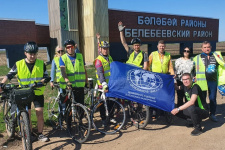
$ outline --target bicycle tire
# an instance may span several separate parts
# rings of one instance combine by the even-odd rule
[[[79,103],[76,103],[68,109],[66,117],[67,116],[66,122],[67,124],[67,130],[71,138],[76,142],[80,143],[84,143],[87,139],[89,136],[91,128],[91,125],[90,116],[85,106]],[[72,107],[74,107],[74,109],[75,111],[73,115],[72,111]]]
[[[58,100],[59,102],[58,96],[57,98],[53,98],[49,101],[48,106],[48,113],[49,121],[53,129],[57,129],[59,125],[59,105]]]
[[[3,105],[3,112],[5,125],[7,134],[9,138],[10,138],[14,137],[15,133],[15,126],[14,122],[10,119],[11,117],[10,108],[9,104],[10,105],[8,102],[8,100],[4,100]]]
[[[29,123],[28,113],[26,112],[21,112],[20,119],[20,126],[21,130],[22,142],[24,150],[32,150],[31,134],[30,127],[30,121]]]
[[[139,129],[142,129],[146,127],[149,121],[149,106],[144,105],[136,102],[130,102],[128,105],[128,113],[130,114],[128,114],[134,126]]]
[[[114,99],[110,98],[105,101],[106,100],[99,100],[94,106],[91,112],[91,120],[95,129],[103,134],[113,134],[117,132],[122,128],[125,123],[126,118],[125,111],[125,110],[121,103],[120,103]],[[103,126],[102,122],[102,118],[101,116],[100,109],[104,106],[105,109],[107,103],[112,105],[110,110],[108,114],[110,114],[107,116],[106,114],[106,119],[103,121],[105,121]],[[110,119],[114,119],[115,122],[111,122],[113,121]],[[106,109],[102,110],[105,111]],[[105,103],[106,101],[106,105]],[[103,106],[101,106],[102,104]]]

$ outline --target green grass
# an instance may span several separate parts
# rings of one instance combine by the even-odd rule
[[[57,90],[54,89],[52,90],[49,84],[45,87],[44,98],[45,96],[44,113],[44,118],[45,126],[50,126],[50,123],[48,119],[48,113],[47,108],[48,110],[48,103],[52,97],[56,97],[57,95]],[[87,66],[87,73],[89,78],[94,78],[94,86],[96,82],[96,79],[95,70],[93,65],[89,66]],[[2,106],[0,102],[0,133],[4,132],[5,130],[5,125],[3,119],[3,115]],[[36,113],[34,109],[33,108],[31,114],[32,126],[33,128],[37,128],[37,122]],[[7,74],[10,69],[7,68],[7,66],[0,66],[1,72],[4,76],[5,75]],[[47,70],[49,70],[51,69],[51,65],[48,65],[47,68]],[[6,70],[4,72],[4,74],[2,72],[2,70]]]
[[[3,119],[3,113],[2,108],[0,108],[1,112],[0,110],[0,132],[1,134],[4,130],[5,132],[5,125]],[[1,105],[1,107],[2,107],[2,106]]]
[[[6,66],[0,66],[0,71],[1,69],[0,73],[0,76],[3,76],[7,75],[10,70],[11,69]]]

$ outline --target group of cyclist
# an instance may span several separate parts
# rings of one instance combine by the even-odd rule
[[[203,53],[196,56],[193,60],[195,73],[190,70],[179,75],[183,84],[179,85],[175,84],[175,89],[184,91],[187,102],[170,111],[174,115],[183,113],[186,119],[190,119],[195,129],[190,134],[195,136],[202,133],[201,121],[209,116],[212,121],[218,121],[215,116],[216,108],[216,100],[217,84],[224,89],[225,80],[223,72],[225,65],[221,52],[211,52],[211,46],[209,42],[205,41],[202,45],[202,49]],[[74,40],[66,40],[64,43],[65,50],[61,47],[56,47],[55,56],[52,62],[51,77],[50,87],[54,87],[53,83],[56,76],[56,81],[60,83],[60,93],[65,93],[68,84],[72,84],[72,87],[76,102],[84,104],[84,88],[88,81],[87,74],[83,57],[77,48],[77,45]],[[166,46],[163,40],[159,41],[157,46],[158,50],[151,53],[149,57],[145,52],[140,50],[141,41],[138,37],[131,40],[132,48],[130,48],[126,42],[125,37],[123,32],[125,27],[122,22],[118,22],[118,26],[121,42],[127,52],[128,57],[127,64],[137,66],[143,69],[158,73],[168,74],[172,75],[176,78],[176,72],[174,72],[170,53],[164,51]],[[37,82],[44,82],[44,79],[48,77],[46,67],[43,61],[38,59],[37,58],[38,47],[35,42],[27,42],[24,47],[24,51],[26,58],[16,62],[16,63],[2,81],[1,80],[0,93],[2,90],[2,85],[13,78],[17,74],[19,85],[28,85]],[[102,89],[106,92],[108,91],[108,85],[110,74],[110,64],[113,60],[109,53],[110,44],[106,41],[100,41],[100,35],[97,34],[99,54],[94,63],[98,87]],[[50,139],[42,134],[44,123],[43,114],[44,98],[43,94],[45,89],[43,85],[39,90],[35,90],[35,95],[34,104],[37,116],[38,140],[46,142]],[[206,92],[209,91],[210,108],[209,110],[206,101]],[[157,109],[152,109],[152,117],[156,117]],[[104,127],[104,111],[100,111],[103,125]],[[183,53],[191,53],[190,49],[186,49]],[[31,104],[29,104],[29,116],[31,113]],[[110,121],[115,122],[112,117]],[[61,97],[62,102],[65,97]],[[194,78],[195,83],[192,82]],[[220,92],[224,93],[221,89]],[[110,104],[108,104],[110,109]]]

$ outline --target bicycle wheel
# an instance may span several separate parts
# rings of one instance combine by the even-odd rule
[[[99,102],[95,104],[91,113],[91,118],[94,128],[98,131],[104,134],[113,134],[120,130],[123,126],[125,122],[126,116],[124,107],[117,101],[114,99],[110,98],[105,101],[106,100],[99,100]],[[108,114],[107,112],[106,110],[108,110]]]
[[[14,137],[15,133],[15,125],[12,119],[10,119],[11,117],[10,109],[11,107],[11,103],[8,102],[8,100],[4,100],[3,107],[4,120],[7,133],[7,134],[9,138]]]
[[[21,134],[22,136],[22,142],[24,150],[32,150],[31,135],[30,126],[29,117],[28,119],[28,114],[25,112],[21,112],[20,119]]]
[[[67,129],[69,134],[73,140],[79,143],[84,143],[87,139],[90,133],[91,127],[90,117],[88,112],[85,106],[79,103],[76,103],[68,109],[67,113],[66,117],[67,115],[66,123],[67,121]],[[72,107],[73,107],[74,111],[72,114]]]
[[[133,101],[129,102],[128,107],[128,117],[129,115],[131,122],[132,120],[133,125],[139,129],[142,129],[146,127],[149,121],[149,106],[144,105],[136,102],[131,102]]]
[[[48,114],[49,120],[53,129],[57,129],[59,125],[59,105],[58,101],[59,103],[59,98],[57,97],[58,98],[53,98],[49,101],[48,106]]]

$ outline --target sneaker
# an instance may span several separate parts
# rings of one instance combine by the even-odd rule
[[[202,129],[200,128],[201,129],[195,128],[191,133],[192,136],[197,136],[201,134],[202,133]]]
[[[116,120],[112,118],[111,120],[110,118],[110,123],[116,124],[118,122]]]
[[[48,140],[50,139],[42,134],[41,133],[38,137],[38,141],[45,142],[50,141]]]
[[[211,121],[216,122],[218,122],[218,120],[215,115],[211,114],[209,117]]]
[[[102,127],[106,127],[107,125],[106,120],[102,120]]]

